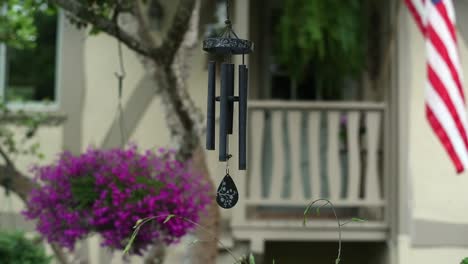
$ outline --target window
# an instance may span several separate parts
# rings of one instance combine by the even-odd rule
[[[53,105],[57,99],[57,59],[58,37],[58,11],[51,15],[46,15],[38,12],[34,17],[34,22],[37,28],[37,37],[35,41],[35,48],[19,49],[0,44],[0,97],[11,105],[15,106],[48,105]]]

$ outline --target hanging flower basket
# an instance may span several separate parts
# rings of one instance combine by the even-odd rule
[[[25,215],[29,219],[37,219],[37,230],[46,237],[48,241],[57,243],[72,250],[77,241],[97,232],[102,236],[102,245],[114,249],[123,249],[132,233],[135,222],[140,219],[158,214],[174,214],[197,222],[200,214],[209,202],[209,189],[200,176],[191,172],[190,165],[176,160],[174,152],[161,150],[157,154],[149,150],[141,155],[135,145],[125,149],[100,150],[91,149],[79,156],[74,156],[68,152],[62,153],[55,164],[32,169],[40,188],[32,191]],[[175,220],[164,224],[162,219],[141,230],[130,253],[139,254],[156,241],[161,241],[168,244],[176,242],[194,227],[188,222]]]

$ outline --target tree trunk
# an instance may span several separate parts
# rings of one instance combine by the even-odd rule
[[[28,196],[31,190],[39,186],[28,177],[24,175],[15,169],[8,166],[0,166],[0,185],[6,189],[10,190],[20,197],[23,202],[27,203]]]
[[[210,175],[205,155],[205,151],[201,145],[199,128],[203,122],[198,116],[199,111],[194,105],[186,90],[185,79],[179,70],[183,65],[179,62],[170,67],[164,67],[165,70],[155,70],[155,79],[159,86],[160,94],[165,111],[165,118],[170,131],[172,144],[177,150],[179,158],[183,160],[191,160],[193,166],[194,172],[203,176],[203,182],[210,187],[211,202],[204,213],[200,217],[199,224],[204,228],[198,228],[194,234],[199,242],[188,248],[191,264],[216,264],[220,212],[215,200],[215,187]],[[181,116],[186,118],[181,120]]]
[[[150,250],[147,256],[145,257],[144,264],[163,264],[166,254],[166,246],[163,242],[159,242],[155,244],[154,244]]]
[[[219,208],[215,201],[216,190],[210,175],[206,160],[205,151],[200,145],[193,154],[193,162],[194,170],[198,173],[205,175],[204,179],[210,186],[211,191],[210,196],[212,197],[211,202],[207,208],[206,211],[201,217],[199,224],[209,231],[209,233],[199,228],[196,230],[195,234],[198,240],[203,242],[197,243],[189,249],[189,255],[192,261],[191,264],[215,264],[218,251],[219,228],[220,224],[219,222],[220,216]]]
[[[25,203],[27,203],[29,193],[34,189],[39,187],[31,178],[23,174],[10,166],[4,166],[0,166],[0,186],[14,193]],[[59,263],[63,264],[67,264],[66,254],[63,251],[58,245],[51,243],[51,247]]]

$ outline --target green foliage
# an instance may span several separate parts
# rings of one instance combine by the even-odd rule
[[[46,100],[51,101],[55,99],[54,87],[55,85],[57,38],[58,33],[57,28],[58,16],[46,14],[43,12],[37,12],[33,14],[33,20],[36,33],[35,39],[29,44],[34,47],[24,48],[17,48],[8,46],[6,51],[7,57],[6,63],[8,69],[6,79],[5,99],[9,102],[18,101]]]
[[[80,210],[88,208],[98,199],[98,194],[95,189],[95,178],[91,175],[80,177],[75,177],[71,179],[71,191],[73,199],[77,201],[77,205],[75,209]]]
[[[291,76],[297,80],[301,80],[312,68],[317,73],[319,87],[335,85],[339,85],[343,77],[355,75],[361,72],[364,65],[366,44],[364,35],[366,28],[366,0],[286,0],[278,29],[279,45],[277,52],[280,62],[286,66]]]
[[[40,152],[40,147],[39,143],[32,140],[36,133],[40,125],[46,121],[46,116],[42,114],[29,114],[23,111],[12,112],[7,107],[0,96],[0,149],[2,152],[1,160],[6,163],[13,162],[16,157],[20,155],[36,157],[40,159],[44,158],[44,154]],[[6,195],[9,195],[12,182],[12,175],[8,174],[7,176],[1,184],[5,187],[5,191]],[[5,158],[6,155],[9,158]],[[18,132],[23,132],[22,134]]]
[[[5,42],[8,46],[16,48],[34,48],[37,36],[37,29],[34,23],[34,19],[35,15],[42,14],[50,15],[56,13],[56,6],[51,4],[46,0],[0,0],[0,8],[3,7],[3,11],[0,11],[0,42]],[[131,0],[85,0],[79,1],[86,9],[86,11],[98,17],[102,17],[108,19],[112,19],[118,7],[119,12],[126,12],[131,11],[135,2]],[[83,17],[75,16],[68,14],[68,19],[79,28],[89,26]],[[96,28],[92,27],[90,33],[95,34],[100,31]],[[86,12],[80,12],[81,16]]]
[[[2,7],[2,11],[0,11],[0,42],[4,42],[11,47],[20,48],[33,48],[35,45],[35,41],[37,37],[37,30],[34,21],[35,15],[39,13],[49,15],[53,14],[57,11],[52,6],[48,5],[46,0],[0,0],[0,7]]]
[[[88,209],[92,206],[95,201],[98,200],[99,196],[98,192],[96,191],[95,178],[92,174],[84,176],[71,178],[71,191],[73,198],[77,202],[75,209],[79,210]],[[142,184],[148,186],[151,190],[159,191],[163,187],[163,183],[157,180],[148,178],[143,176],[136,176],[135,179],[137,183]],[[140,201],[144,198],[149,195],[149,189],[139,189],[133,191],[129,199],[129,202],[134,203]],[[120,190],[126,189],[126,186],[116,178],[115,183]],[[109,205],[111,202],[111,196],[108,197]]]
[[[49,256],[47,256],[44,247],[40,244],[38,244],[29,239],[26,238],[24,233],[20,232],[0,232],[0,257],[1,263],[6,264],[47,264],[51,263],[52,258]]]
[[[468,258],[464,258],[460,264],[468,264]]]
[[[32,138],[36,135],[38,129],[47,119],[47,115],[40,113],[27,113],[23,110],[12,112],[0,98],[0,148],[7,152],[9,155],[14,157],[18,155],[28,155],[37,157],[41,159],[45,156],[40,151],[40,145],[36,142],[31,142]],[[22,136],[19,135],[19,130],[24,132]],[[18,129],[22,127],[22,131]]]

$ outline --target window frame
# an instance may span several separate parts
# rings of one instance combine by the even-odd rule
[[[56,38],[55,61],[55,70],[54,91],[55,99],[51,102],[30,101],[22,102],[7,102],[6,106],[11,110],[20,110],[36,112],[56,112],[60,110],[62,75],[61,59],[63,55],[62,52],[63,46],[62,48],[63,39],[62,39],[64,27],[64,21],[65,17],[62,10],[58,8],[57,13],[57,34]],[[0,43],[0,65],[4,66],[0,68],[0,96],[1,100],[5,100],[6,90],[6,46],[4,43]]]

